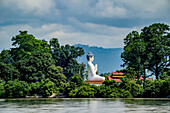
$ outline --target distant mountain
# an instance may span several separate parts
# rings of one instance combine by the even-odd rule
[[[87,56],[88,52],[92,52],[94,54],[94,58],[93,65],[98,64],[98,70],[99,74],[103,73],[114,72],[114,71],[122,69],[123,68],[119,65],[123,64],[123,62],[121,58],[121,53],[123,52],[123,48],[108,48],[108,49],[100,47],[94,47],[86,45],[77,44],[73,46],[77,47],[78,47],[78,46],[83,48],[85,52],[86,53],[82,56],[78,58],[78,62],[80,63],[84,62],[83,63],[87,64],[86,54]]]

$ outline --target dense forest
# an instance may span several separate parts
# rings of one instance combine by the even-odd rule
[[[145,97],[149,98],[164,97],[168,97],[170,94],[170,71],[169,69],[170,61],[169,57],[170,53],[170,40],[169,25],[157,23],[143,28],[140,34],[136,31],[132,31],[132,33],[129,33],[124,40],[124,50],[121,57],[125,64],[122,64],[125,68],[121,70],[116,70],[123,72],[125,76],[124,78],[121,78],[122,82],[118,84],[116,81],[107,79],[108,74],[102,74],[106,79],[102,84],[98,86],[89,84],[84,82],[83,78],[87,75],[85,71],[85,64],[77,62],[77,58],[85,54],[83,48],[68,45],[60,45],[57,38],[53,38],[48,42],[44,40],[40,40],[36,39],[33,35],[27,33],[27,31],[20,31],[20,34],[12,38],[12,42],[13,48],[1,51],[0,56],[0,98],[19,98],[29,96],[37,96],[48,97],[54,93],[58,96],[58,95],[62,94],[66,97],[83,98],[89,98],[87,97],[96,98],[138,98]],[[156,77],[154,81],[145,80],[149,75],[145,74],[147,70],[151,71]],[[141,75],[144,79],[144,81],[138,80]]]

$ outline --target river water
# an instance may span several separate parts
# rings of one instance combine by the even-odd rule
[[[126,113],[124,112],[131,113],[170,113],[170,99],[101,99],[97,98],[85,99],[67,99],[69,98],[62,99],[58,99],[54,98],[52,99],[0,99],[0,113]]]

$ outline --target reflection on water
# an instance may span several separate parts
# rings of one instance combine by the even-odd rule
[[[95,99],[97,98],[91,99],[70,99],[64,98],[66,99],[0,99],[0,113],[122,113],[126,112],[131,113],[150,113],[154,112],[161,113],[159,112],[166,113],[170,112],[170,99],[163,99],[165,100],[159,99]]]

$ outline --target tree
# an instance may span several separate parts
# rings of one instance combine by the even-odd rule
[[[17,79],[20,75],[19,71],[11,64],[7,64],[2,62],[0,62],[0,79],[1,79],[7,82],[7,81],[12,80],[13,80]]]
[[[86,74],[85,70],[86,64],[82,63],[79,65],[79,77],[80,75],[82,79],[85,79],[86,78]]]
[[[83,79],[78,75],[76,73],[75,75],[71,77],[70,82],[71,82],[75,83],[77,87],[79,87],[83,85],[84,83]]]
[[[150,55],[149,56],[149,61],[148,66],[147,68],[152,71],[155,75],[157,80],[159,79],[159,74],[161,74],[163,72],[164,68],[168,67],[170,64],[170,58],[169,60],[170,52],[170,33],[167,32],[170,30],[170,29],[168,25],[159,23],[154,23],[156,24],[153,24],[148,27],[144,27],[142,30],[141,34],[141,38],[143,38],[146,44],[146,54]]]
[[[32,54],[27,60],[26,58],[18,61],[15,64],[16,68],[18,69],[21,74],[20,79],[20,80],[30,82],[28,83],[34,82],[38,82],[38,81],[40,82],[41,80],[45,80],[46,76],[48,72],[48,68],[53,65],[54,65],[54,62],[50,53],[43,53],[37,52],[39,53],[32,53]]]
[[[163,73],[164,69],[168,67],[170,64],[169,60],[170,61],[169,57],[170,53],[170,47],[169,49],[170,43],[170,38],[169,40],[170,34],[170,33],[167,32],[170,30],[168,25],[164,24],[157,23],[153,24],[148,27],[144,27],[140,35],[139,34],[137,31],[133,31],[132,33],[128,34],[124,40],[124,44],[125,44],[124,48],[124,52],[121,55],[121,57],[124,62],[123,66],[126,66],[134,68],[138,75],[145,75],[143,76],[144,80],[147,78],[145,70],[148,69],[152,71],[155,74],[157,81],[159,77],[158,76]]]
[[[146,73],[145,73],[147,61],[148,59],[148,57],[146,53],[146,45],[143,39],[144,38],[141,38],[139,33],[136,31],[132,31],[132,33],[129,33],[124,40],[124,44],[125,44],[124,48],[124,52],[121,55],[121,57],[124,62],[123,66],[131,67],[135,69],[133,70],[137,72],[137,78],[140,79],[138,78],[142,75],[144,75],[144,81],[146,78]]]
[[[33,53],[38,52],[45,53],[49,53],[50,48],[49,47],[48,43],[44,40],[40,40],[36,39],[35,38],[33,35],[29,34],[27,34],[27,31],[20,31],[19,30],[20,34],[12,38],[13,43],[12,45],[16,47],[14,48],[12,48],[11,51],[12,56],[14,61],[17,61],[21,59],[27,58]]]
[[[20,98],[18,97],[22,98],[20,97],[25,97],[29,94],[30,88],[29,84],[28,83],[24,81],[20,81],[16,79],[17,80],[12,81],[8,81],[6,85],[5,86],[5,95],[6,93],[5,97]]]
[[[52,53],[53,58],[55,61],[56,66],[61,66],[64,70],[64,75],[68,78],[69,78],[75,74],[75,73],[79,73],[79,69],[82,67],[81,64],[78,63],[76,59],[79,56],[84,55],[84,51],[83,48],[79,47],[76,47],[68,45],[68,44],[64,46],[60,46],[59,42],[58,44],[58,39],[56,38],[54,38],[50,40],[51,53]]]
[[[57,85],[55,86],[60,86],[61,81],[62,82],[65,83],[66,82],[66,78],[64,74],[63,73],[63,68],[59,66],[56,67],[55,65],[52,65],[48,67],[47,70],[46,78],[48,78],[53,82]]]
[[[0,62],[7,63],[5,64],[13,63],[14,63],[14,62],[10,53],[12,51],[8,50],[2,50],[0,54]]]
[[[17,70],[13,64],[14,64],[14,62],[10,53],[10,50],[3,50],[0,54],[0,78],[5,81],[7,82],[8,80],[12,80],[17,79],[20,75],[19,71]]]
[[[49,78],[48,78],[43,81],[42,79],[41,84],[40,91],[42,95],[43,93],[43,97],[48,97],[53,94],[53,93],[55,90],[55,85],[52,81],[51,82]]]

